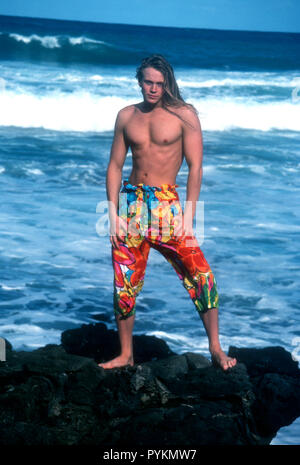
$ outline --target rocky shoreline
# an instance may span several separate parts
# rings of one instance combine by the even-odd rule
[[[119,344],[117,331],[108,330],[104,323],[95,323],[62,332],[60,345],[50,344],[30,352],[13,350],[10,344],[6,341],[7,354],[5,362],[0,362],[0,445],[90,445],[120,447],[178,446],[227,445],[268,445],[279,429],[292,423],[300,414],[300,371],[297,362],[292,359],[291,354],[281,347],[267,347],[259,349],[229,347],[229,355],[238,359],[237,366],[226,372],[213,366],[210,361],[202,355],[189,352],[179,355],[172,352],[165,342],[153,336],[140,335],[133,338],[135,361],[135,366],[105,370],[96,364],[105,361],[118,354]]]

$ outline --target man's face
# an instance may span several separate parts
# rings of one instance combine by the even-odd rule
[[[162,97],[164,93],[164,78],[163,74],[159,71],[151,67],[148,67],[143,70],[143,78],[141,83],[139,84],[142,90],[143,97],[145,102],[155,105],[160,102]]]

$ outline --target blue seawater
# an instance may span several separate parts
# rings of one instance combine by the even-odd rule
[[[183,97],[197,108],[202,126],[204,146],[204,175],[200,198],[204,203],[204,239],[201,247],[216,276],[220,297],[220,338],[225,351],[231,345],[246,347],[283,346],[300,361],[300,290],[300,212],[299,208],[300,178],[299,142],[300,120],[300,34],[149,27],[0,16],[0,186],[1,190],[0,279],[1,336],[7,338],[16,350],[31,350],[49,343],[60,343],[61,331],[95,321],[95,315],[101,315],[111,329],[115,327],[112,311],[112,272],[109,238],[99,234],[98,227],[104,217],[101,208],[105,199],[105,178],[116,115],[119,109],[142,99],[134,74],[141,59],[151,53],[162,53],[172,62]],[[151,250],[144,287],[138,299],[135,332],[156,335],[163,338],[175,352],[195,351],[209,356],[207,339],[199,317],[175,273],[159,254]],[[299,444],[300,420],[281,429],[272,444]],[[181,200],[185,198],[187,167],[184,162],[177,179]],[[129,151],[124,168],[124,179],[130,174],[131,156]]]

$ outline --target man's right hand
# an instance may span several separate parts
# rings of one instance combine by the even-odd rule
[[[117,215],[116,215],[110,224],[110,241],[113,247],[118,248],[119,248],[119,242],[124,242],[124,240],[127,234],[127,221],[125,220],[121,217]]]

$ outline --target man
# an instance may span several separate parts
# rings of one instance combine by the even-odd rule
[[[183,101],[180,94],[171,65],[160,55],[152,55],[142,61],[136,75],[143,97],[143,102],[125,107],[117,115],[106,184],[111,226],[112,255],[114,270],[114,309],[120,338],[121,354],[112,360],[98,365],[106,369],[134,364],[132,346],[132,334],[134,322],[136,297],[142,289],[149,250],[152,247],[161,252],[174,268],[193,301],[204,325],[209,341],[209,348],[213,362],[225,370],[236,365],[236,360],[227,356],[221,349],[218,332],[218,295],[214,276],[193,234],[192,223],[202,181],[202,135],[200,123],[195,108]],[[184,213],[181,209],[175,183],[177,175],[183,160],[185,155],[189,170],[187,183],[186,206]],[[131,148],[133,165],[129,180],[124,181],[122,188],[122,170],[129,147]],[[125,215],[123,206],[119,202],[120,187],[122,195],[126,195]],[[169,221],[169,234],[164,227],[166,217]]]

